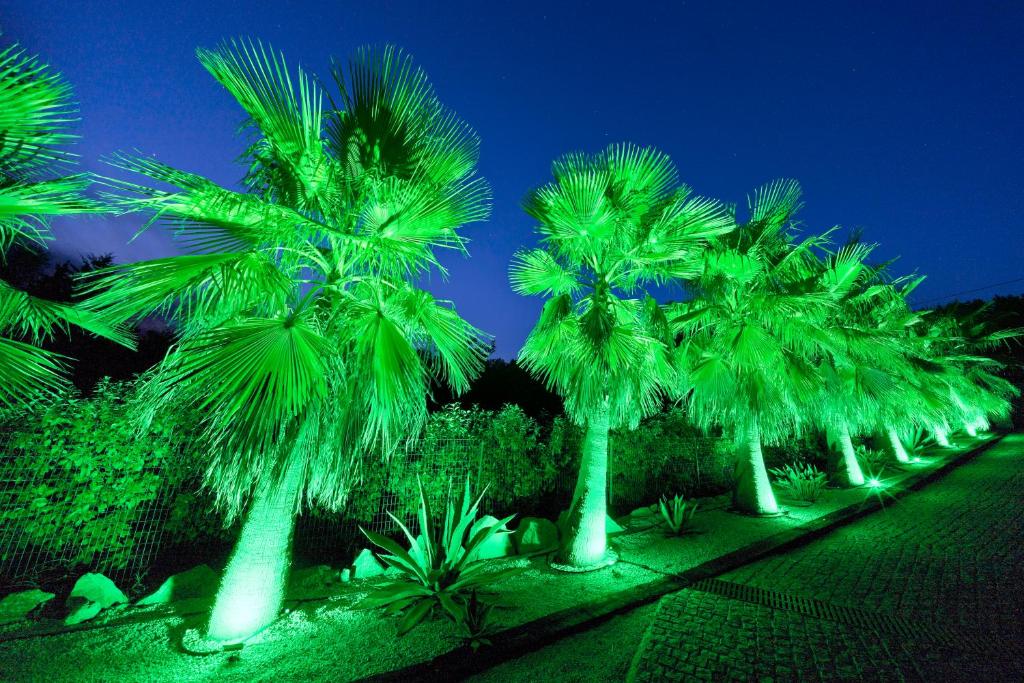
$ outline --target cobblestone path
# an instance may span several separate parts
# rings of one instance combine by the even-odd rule
[[[638,653],[632,673],[637,681],[721,680],[1024,680],[1024,435],[1010,435],[983,454],[895,504],[798,549],[766,559],[662,599]]]

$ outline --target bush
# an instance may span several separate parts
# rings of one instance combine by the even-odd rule
[[[488,493],[489,499],[497,510],[511,510],[535,503],[548,489],[558,473],[552,460],[546,457],[540,445],[540,426],[518,406],[507,405],[487,419],[480,420],[478,431],[482,448],[478,482],[478,486],[489,486]]]
[[[486,503],[497,510],[508,510],[535,503],[550,487],[557,473],[550,459],[544,457],[538,424],[517,406],[507,405],[497,412],[485,411],[475,407],[468,409],[452,404],[430,415],[423,434],[406,452],[396,454],[387,462],[380,458],[366,464],[360,485],[354,493],[345,515],[367,525],[380,518],[385,507],[399,519],[408,520],[415,516],[420,487],[431,504],[442,505],[450,483],[469,478],[481,487],[490,486]]]
[[[66,566],[98,563],[103,569],[124,568],[137,550],[135,528],[167,486],[174,486],[184,475],[182,444],[187,443],[188,421],[180,416],[162,416],[140,434],[131,414],[132,383],[102,380],[90,399],[68,392],[45,404],[35,404],[4,415],[3,422],[10,440],[0,458],[0,526],[52,557],[59,557]]]
[[[788,464],[810,465],[820,469],[827,469],[830,457],[828,448],[821,433],[810,430],[797,435],[793,435],[781,444],[766,444],[762,447],[766,468],[781,468]]]
[[[615,508],[622,511],[650,503],[655,491],[667,489],[681,491],[689,497],[717,493],[728,488],[728,470],[732,469],[732,446],[719,438],[706,435],[691,424],[682,410],[673,408],[645,419],[634,431],[618,430],[612,433],[611,450],[612,501]]]
[[[386,508],[402,520],[413,520],[420,481],[429,502],[442,505],[449,482],[469,478],[479,486],[490,486],[483,505],[487,511],[504,512],[512,509],[526,514],[550,517],[565,509],[573,492],[584,430],[563,417],[556,417],[546,431],[518,406],[507,405],[497,412],[452,405],[431,414],[421,439],[408,452],[396,454],[388,463],[380,459],[365,463],[361,481],[344,513],[347,518],[369,526],[381,523]],[[683,410],[672,409],[646,419],[633,431],[614,431],[611,435],[611,499],[617,511],[655,502],[658,490],[673,489],[690,496],[716,494],[729,489],[733,458],[732,445],[719,437],[708,437],[690,424]]]

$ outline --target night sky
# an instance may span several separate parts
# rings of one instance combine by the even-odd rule
[[[67,76],[81,105],[79,147],[85,169],[111,174],[98,158],[117,150],[137,150],[229,186],[238,186],[241,110],[196,61],[193,49],[239,35],[260,38],[283,50],[289,60],[326,77],[330,56],[345,57],[360,44],[390,42],[406,48],[427,71],[441,99],[477,130],[482,139],[481,172],[494,188],[492,220],[469,227],[471,259],[447,255],[450,281],[430,283],[435,293],[454,300],[462,315],[495,337],[499,356],[516,354],[540,308],[540,300],[516,296],[508,286],[506,272],[513,251],[533,241],[532,223],[519,207],[526,190],[548,179],[551,159],[571,150],[597,151],[609,143],[627,140],[661,148],[675,160],[682,180],[703,194],[741,203],[752,188],[775,177],[796,177],[804,185],[806,229],[861,228],[883,258],[901,257],[896,272],[918,271],[929,276],[917,295],[919,305],[985,286],[976,296],[1024,292],[1024,168],[1023,164],[1024,2],[842,3],[541,3],[325,2],[66,2],[0,0],[0,42],[18,41]],[[168,255],[174,248],[168,235],[154,229],[128,245],[141,220],[94,218],[58,221],[56,250],[64,255],[111,252],[122,262]]]

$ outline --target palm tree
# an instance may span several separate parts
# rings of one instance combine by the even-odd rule
[[[828,310],[821,327],[832,341],[824,346],[819,368],[823,381],[823,389],[815,404],[819,419],[836,451],[833,466],[834,482],[842,486],[860,486],[866,482],[857,458],[851,437],[856,433],[876,429],[884,408],[899,394],[898,378],[908,370],[904,340],[908,308],[897,282],[885,280],[885,264],[873,268],[864,263],[874,247],[861,243],[856,237],[834,253],[830,253],[821,263],[821,285],[835,297],[835,305]],[[885,436],[891,440],[893,433],[890,428]],[[897,438],[893,447],[902,445]]]
[[[729,216],[717,201],[693,196],[688,187],[677,185],[677,171],[667,156],[653,149],[619,143],[596,155],[570,154],[553,163],[553,181],[529,193],[524,208],[537,221],[543,247],[517,253],[511,267],[511,284],[519,294],[548,296],[539,319],[519,354],[523,366],[564,398],[567,414],[586,430],[577,482],[565,523],[557,561],[562,567],[579,570],[601,566],[609,562],[606,534],[607,443],[610,428],[635,427],[642,418],[658,409],[676,383],[671,357],[672,337],[660,305],[643,291],[645,286],[693,276],[706,241],[733,228]]]
[[[873,430],[876,445],[881,446],[895,462],[903,464],[911,462],[903,440],[918,430],[932,424],[943,405],[942,398],[931,389],[929,378],[935,368],[933,364],[922,365],[916,355],[916,331],[922,320],[921,316],[912,310],[908,302],[908,297],[924,279],[923,275],[895,279],[891,282],[872,285],[877,293],[872,299],[872,305],[859,308],[856,312],[862,315],[860,329],[876,330],[895,345],[896,354],[887,354],[885,369],[892,380],[883,392],[877,392],[872,401],[874,424],[869,426]]]
[[[948,445],[948,434],[952,428],[961,428],[970,436],[975,437],[979,428],[987,428],[990,418],[1007,416],[1010,408],[1010,399],[1020,392],[1012,383],[997,374],[1004,367],[1001,363],[985,355],[992,349],[1018,339],[1024,335],[1024,329],[1016,328],[994,329],[987,317],[989,305],[966,314],[931,312],[924,314],[925,325],[919,337],[922,344],[922,360],[934,364],[937,369],[932,378],[946,402],[946,408],[941,417],[932,422],[933,435],[939,445]]]
[[[420,432],[427,413],[426,396],[431,380],[446,381],[460,393],[481,368],[486,347],[481,333],[457,315],[452,305],[415,286],[432,268],[443,272],[434,250],[465,247],[458,227],[487,217],[488,187],[474,175],[479,141],[469,128],[439,103],[424,73],[395,48],[359,49],[345,67],[335,63],[332,74],[341,95],[326,108],[318,83],[300,69],[293,81],[283,57],[257,42],[234,43],[198,52],[200,62],[244,108],[254,140],[245,153],[245,192],[237,192],[147,158],[117,155],[114,165],[175,189],[111,180],[113,206],[170,221],[188,254],[111,268],[88,286],[92,307],[114,320],[130,320],[161,310],[176,323],[180,338],[140,391],[148,413],[189,405],[203,410],[209,463],[206,480],[230,519],[245,514],[240,538],[226,569],[206,633],[214,641],[241,641],[271,622],[282,604],[294,515],[304,502],[340,509],[358,477],[363,453],[391,454]]]
[[[66,131],[75,114],[69,86],[60,76],[15,44],[0,51],[0,259],[14,243],[26,248],[42,248],[50,237],[48,217],[96,211],[96,205],[82,194],[89,180],[83,174],[55,175],[67,168],[74,158],[65,148],[75,137]],[[71,324],[132,348],[132,341],[121,328],[109,326],[77,307],[33,297],[0,279],[0,406],[23,402],[63,386],[64,358],[36,346],[59,331],[67,332]]]
[[[763,186],[748,201],[751,217],[734,232],[719,239],[705,257],[699,277],[689,286],[695,296],[690,301],[669,305],[669,318],[674,331],[682,337],[678,350],[685,388],[691,390],[689,410],[703,428],[720,425],[734,433],[738,447],[733,500],[736,510],[761,516],[779,513],[762,456],[762,441],[774,442],[800,429],[811,419],[810,402],[820,394],[822,381],[815,364],[831,340],[821,326],[834,297],[821,285],[814,250],[825,244],[822,237],[812,237],[796,244],[793,240],[794,217],[801,205],[799,184],[785,179]]]

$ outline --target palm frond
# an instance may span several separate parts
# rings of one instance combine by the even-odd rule
[[[211,415],[210,423],[219,447],[244,455],[272,449],[295,418],[313,409],[326,392],[326,379],[332,348],[309,321],[300,317],[284,316],[273,318],[250,317],[213,328],[182,340],[159,366],[155,378],[145,389],[156,404],[163,404],[181,390],[193,405]]]
[[[82,278],[81,293],[89,297],[84,308],[102,313],[107,319],[119,322],[134,320],[154,314],[186,320],[196,318],[218,320],[241,312],[259,308],[271,312],[280,308],[294,285],[265,252],[236,252],[176,256],[115,266],[90,272]]]
[[[56,73],[51,71],[35,57],[27,55],[18,45],[11,45],[0,51],[0,175],[16,180],[25,181],[27,176],[46,165],[69,160],[70,156],[63,148],[75,137],[67,132],[67,126],[76,119],[69,85]]]
[[[0,336],[0,405],[11,407],[25,403],[42,395],[55,393],[66,385],[62,375],[66,369],[61,356],[37,347]]]
[[[48,238],[48,225],[45,217],[96,212],[100,209],[97,204],[81,194],[89,184],[88,176],[82,174],[62,178],[32,182],[16,182],[6,185],[0,184],[0,250],[4,250],[17,240],[25,240],[41,244]]]
[[[49,339],[59,330],[66,334],[72,325],[130,348],[135,349],[134,340],[123,326],[107,324],[101,317],[86,309],[66,304],[53,302],[33,296],[12,287],[0,279],[0,334],[14,335],[29,339],[36,344]]]
[[[581,289],[579,269],[559,261],[547,251],[542,248],[517,252],[513,257],[509,278],[514,291],[523,295],[548,295],[559,296],[566,294],[571,296],[577,294]]]

